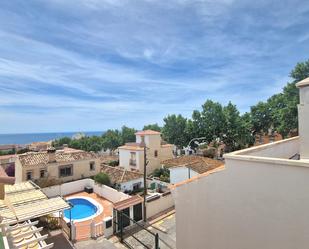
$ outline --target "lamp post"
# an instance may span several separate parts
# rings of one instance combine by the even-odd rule
[[[207,138],[205,137],[198,137],[200,138],[195,138],[191,139],[187,146],[187,148],[191,149],[191,145],[190,144],[194,141],[203,140]],[[190,167],[188,167],[188,179],[192,178],[191,177],[190,171]]]
[[[204,140],[207,138],[205,137],[197,137],[199,138],[195,138],[191,139],[187,146],[187,148],[191,148],[191,145],[190,145],[193,141],[197,140],[196,141],[200,140]]]

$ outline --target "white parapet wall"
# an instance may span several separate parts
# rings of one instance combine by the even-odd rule
[[[92,187],[95,193],[108,200],[114,203],[125,199],[129,198],[130,196],[124,193],[118,191],[112,188],[105,185],[96,184],[94,180],[90,179],[81,179],[83,180],[79,180],[71,182],[44,188],[42,188],[42,190],[48,197],[63,196],[69,195],[75,193],[81,192],[83,191],[85,187]]]
[[[163,195],[159,195],[161,196],[156,199],[152,200],[146,203],[147,211],[147,219],[152,217],[160,213],[173,207],[174,207],[174,201],[172,196],[170,193],[170,192]]]

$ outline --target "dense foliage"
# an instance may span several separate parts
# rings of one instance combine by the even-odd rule
[[[111,183],[110,179],[108,175],[102,172],[100,173],[99,173],[96,175],[94,177],[95,182],[100,183],[98,184],[103,184],[109,186],[111,185]]]
[[[170,173],[169,169],[165,168],[158,168],[153,171],[153,175],[154,177],[158,177],[161,181],[168,182],[170,181]]]
[[[92,151],[97,152],[103,149],[109,149],[114,150],[121,145],[127,142],[135,142],[135,134],[136,130],[125,126],[123,126],[121,130],[108,130],[101,136],[85,136],[78,139],[73,139],[69,137],[65,137],[58,139],[53,142],[53,146],[57,148],[62,146],[65,144],[72,148],[85,150],[86,151]]]
[[[299,101],[299,92],[295,85],[299,81],[309,77],[309,60],[297,64],[290,74],[293,81],[288,83],[283,89],[283,91],[270,97],[267,101],[258,103],[251,107],[250,112],[241,115],[235,105],[230,102],[225,106],[211,100],[208,100],[202,105],[201,110],[194,110],[190,120],[180,115],[171,114],[164,118],[163,128],[156,124],[145,125],[143,130],[151,129],[162,132],[163,139],[180,147],[187,146],[189,142],[192,138],[205,137],[203,142],[210,143],[216,141],[223,142],[226,146],[226,151],[231,151],[247,147],[253,144],[255,136],[267,133],[271,130],[279,133],[284,137],[296,134],[298,126],[297,109],[297,105]],[[135,129],[123,126],[121,130],[109,130],[100,137],[96,136],[90,137],[83,137],[79,139],[62,138],[53,142],[56,147],[67,144],[71,147],[88,151],[99,151],[103,149],[115,149],[122,144],[135,141]]]

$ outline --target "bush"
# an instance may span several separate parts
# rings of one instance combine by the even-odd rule
[[[111,185],[110,179],[108,175],[102,172],[101,173],[97,173],[99,174],[95,175],[94,179],[95,181],[96,182],[100,184],[103,184],[109,186]]]
[[[119,165],[119,160],[112,160],[108,162],[108,165],[114,167]]]

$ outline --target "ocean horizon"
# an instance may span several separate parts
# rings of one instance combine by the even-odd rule
[[[58,139],[64,137],[71,137],[75,134],[79,133],[83,133],[87,136],[99,136],[103,134],[105,132],[101,131],[83,131],[81,132],[57,132],[37,133],[30,133],[4,134],[0,134],[0,145],[11,144],[18,144],[22,145],[29,144],[33,142],[49,141],[54,139]]]

